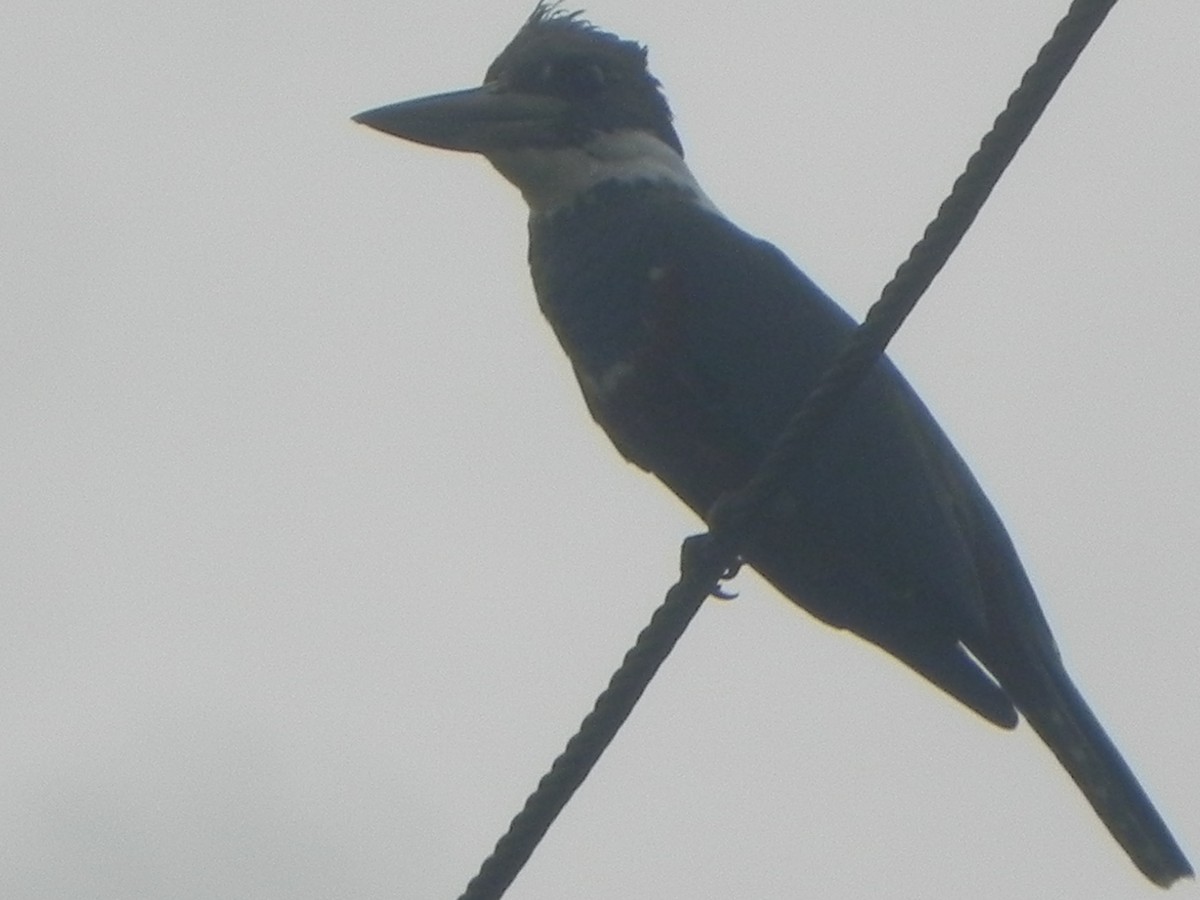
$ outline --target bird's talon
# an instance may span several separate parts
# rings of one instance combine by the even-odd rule
[[[719,582],[724,582],[732,580],[738,575],[743,564],[743,560],[739,558],[732,565],[725,569],[719,577]],[[727,591],[719,583],[711,593],[711,596],[717,599],[725,601],[736,599],[739,593],[732,591]]]

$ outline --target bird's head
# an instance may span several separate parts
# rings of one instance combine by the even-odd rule
[[[386,133],[429,146],[482,154],[523,193],[535,216],[566,206],[598,184],[612,180],[663,180],[681,185],[710,207],[683,162],[683,151],[658,81],[648,72],[646,48],[590,25],[579,12],[566,12],[542,1],[505,49],[489,66],[482,86],[400,102],[357,114],[353,120]]]

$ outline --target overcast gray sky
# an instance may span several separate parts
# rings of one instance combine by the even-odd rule
[[[0,42],[0,897],[24,898],[426,898],[456,896],[576,724],[675,574],[678,541],[698,525],[664,489],[623,463],[588,419],[561,353],[537,312],[524,263],[524,209],[516,192],[479,160],[405,145],[349,123],[354,111],[415,95],[475,84],[532,3],[10,3]],[[1073,674],[1192,857],[1200,863],[1200,364],[1199,6],[1192,0],[1120,3],[892,351],[987,486],[1023,554]],[[995,731],[867,645],[816,624],[746,572],[736,602],[705,607],[622,733],[509,893],[512,898],[1154,897],[1030,730]],[[595,23],[649,44],[697,177],[729,217],[777,243],[859,316],[918,235],[1066,2],[759,3],[736,6],[597,0],[588,9]]]

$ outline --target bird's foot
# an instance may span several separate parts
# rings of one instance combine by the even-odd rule
[[[710,533],[688,537],[683,543],[681,554],[681,570],[684,577],[702,579],[713,584],[709,594],[714,598],[727,601],[737,598],[737,593],[724,590],[720,583],[734,579],[743,565],[743,560],[737,556],[731,564],[726,565],[723,558],[724,550]]]

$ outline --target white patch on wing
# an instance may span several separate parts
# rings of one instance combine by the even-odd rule
[[[719,211],[705,194],[679,154],[653,134],[638,129],[599,134],[583,147],[529,148],[490,152],[487,157],[497,170],[520,190],[533,216],[547,215],[572,204],[579,197],[600,184],[611,181],[668,183],[682,188],[695,198],[697,204],[718,215]]]
[[[601,373],[597,380],[598,392],[602,395],[615,393],[626,379],[636,373],[634,366],[630,361],[621,360],[611,365]]]
[[[633,363],[626,360],[619,360],[606,368],[597,375],[592,375],[579,368],[575,369],[577,378],[584,393],[590,398],[603,402],[607,402],[612,394],[616,393],[627,379],[636,373]]]

